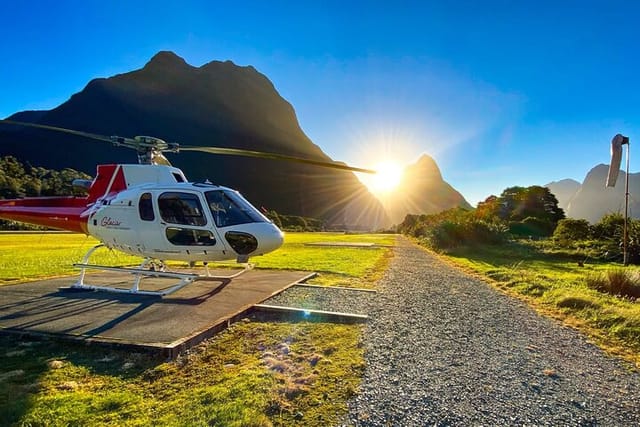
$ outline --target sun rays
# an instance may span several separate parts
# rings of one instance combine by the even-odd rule
[[[399,162],[392,160],[385,160],[374,165],[373,169],[378,172],[374,175],[360,176],[360,179],[375,196],[384,195],[393,191],[398,187],[402,180],[403,172],[403,166],[401,166]]]

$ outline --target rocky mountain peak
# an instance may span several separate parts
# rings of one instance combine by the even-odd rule
[[[144,67],[146,69],[152,68],[163,69],[181,67],[192,67],[181,57],[171,51],[160,51],[151,58]]]
[[[423,153],[417,162],[407,167],[405,173],[405,178],[411,179],[415,179],[418,177],[423,180],[443,181],[441,172],[435,160],[430,156]]]
[[[471,207],[461,194],[445,181],[435,160],[427,154],[423,154],[416,162],[406,167],[401,183],[396,190],[386,197],[384,204],[390,217],[395,224],[401,222],[407,214],[432,214],[457,207],[470,209]]]
[[[606,214],[623,212],[624,206],[626,172],[621,171],[616,185],[613,189],[605,186],[609,165],[599,164],[590,169],[581,184],[571,180],[564,180],[546,185],[559,201],[559,206],[564,209],[568,218],[585,219],[592,223],[596,223]],[[632,196],[630,202],[630,215],[637,218],[640,214],[640,203],[634,199],[633,194],[640,194],[640,173],[630,173],[629,178],[629,191]],[[557,185],[568,181],[569,185]]]

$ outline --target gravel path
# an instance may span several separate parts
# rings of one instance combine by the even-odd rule
[[[605,354],[576,331],[539,315],[518,300],[505,296],[481,281],[453,268],[401,237],[391,264],[380,283],[378,294],[295,287],[267,302],[271,304],[369,314],[364,337],[367,366],[360,392],[350,403],[344,425],[355,426],[525,426],[640,426],[640,374],[631,372],[628,365]]]
[[[360,426],[531,425],[574,426],[594,425],[615,426],[640,425],[640,374],[630,372],[627,365],[606,355],[575,331],[537,314],[525,305],[494,290],[486,284],[444,264],[431,255],[401,238],[390,266],[380,284],[380,292],[369,300],[365,309],[371,317],[366,327],[365,340],[367,366],[360,393],[351,402],[346,424]]]

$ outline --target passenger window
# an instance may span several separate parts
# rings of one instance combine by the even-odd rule
[[[153,221],[155,218],[152,202],[152,195],[149,193],[145,193],[140,197],[139,204],[139,212],[141,220],[149,221]]]
[[[184,246],[212,246],[216,244],[215,238],[211,232],[207,230],[188,229],[173,227],[167,227],[166,232],[166,237],[172,244]]]
[[[159,195],[158,202],[161,218],[168,223],[198,226],[202,226],[206,225],[206,219],[204,215],[200,201],[197,195],[189,193],[175,192],[169,192]]]

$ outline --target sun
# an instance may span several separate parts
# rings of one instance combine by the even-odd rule
[[[401,182],[403,174],[403,167],[397,162],[388,160],[377,163],[372,169],[376,170],[376,174],[364,176],[361,176],[361,180],[368,188],[372,192],[377,195],[384,195],[389,193],[396,189]]]

